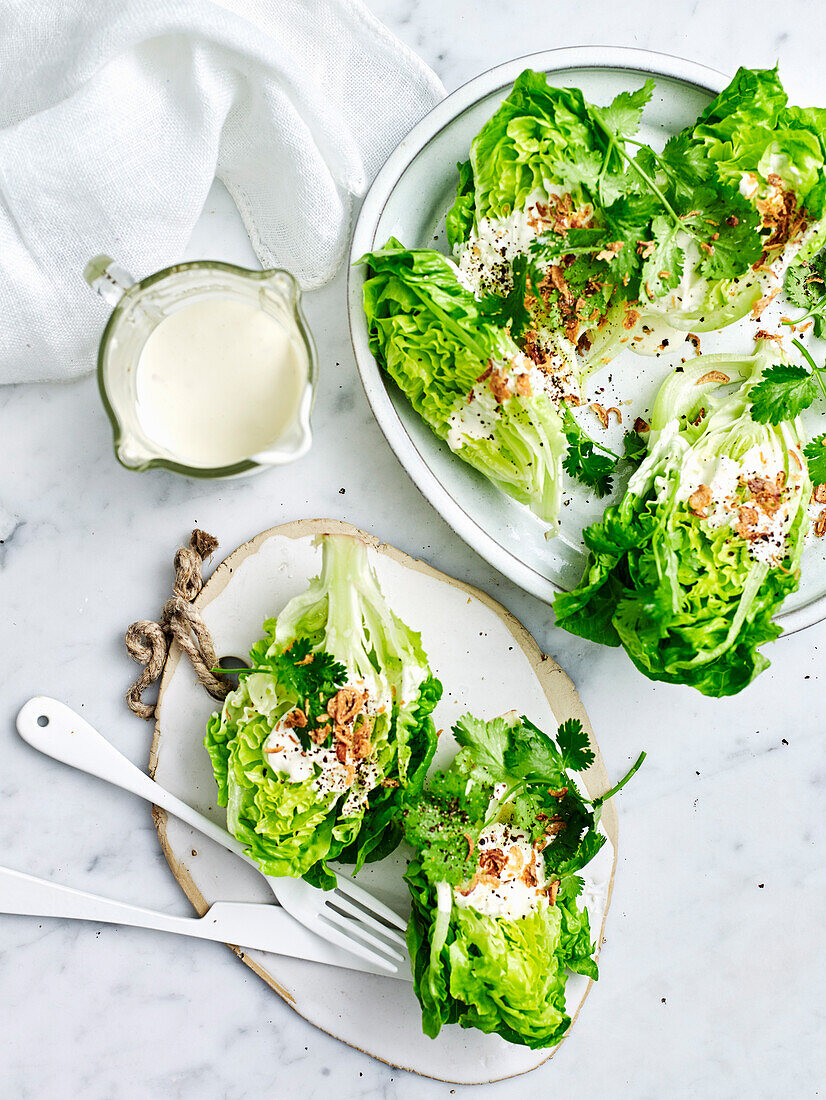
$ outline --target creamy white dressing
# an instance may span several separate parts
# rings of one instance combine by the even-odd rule
[[[498,416],[496,404],[492,397],[478,396],[474,395],[472,399],[454,410],[449,419],[450,425],[447,438],[448,445],[453,451],[457,451],[470,442],[477,441],[492,436]]]
[[[757,477],[774,481],[781,472],[786,474],[785,487],[778,510],[771,515],[758,506],[752,506],[756,517],[750,527],[753,536],[748,541],[749,554],[754,559],[774,567],[782,561],[786,551],[786,538],[796,507],[796,495],[803,479],[803,470],[793,458],[787,471],[781,456],[765,447],[754,445],[738,461],[726,456],[712,456],[704,461],[698,460],[695,450],[689,451],[684,463],[678,499],[685,502],[704,484],[711,492],[711,502],[705,509],[705,519],[711,527],[737,526],[742,505],[749,506],[752,502],[736,497],[739,480]]]
[[[473,229],[467,242],[463,243],[457,251],[458,266],[467,283],[476,294],[482,294],[490,288],[492,282],[504,284],[505,292],[510,281],[509,267],[515,257],[528,252],[531,244],[539,234],[535,217],[535,208],[529,205],[522,209],[515,210],[505,218],[482,218]]]
[[[341,794],[349,789],[350,793],[342,807],[342,816],[347,817],[357,812],[365,803],[368,795],[381,778],[375,758],[369,757],[356,761],[342,762],[338,760],[334,743],[319,745],[312,743],[305,750],[295,730],[286,726],[282,717],[276,724],[263,746],[264,759],[273,772],[284,776],[294,783],[300,783],[312,778],[314,788],[321,794]],[[363,711],[373,717],[376,712],[375,702],[369,697]],[[342,686],[364,691],[364,682],[353,680]]]
[[[559,198],[566,192],[560,187],[549,186],[530,195],[522,208],[513,211],[507,216],[496,218],[483,218],[472,228],[469,238],[457,248],[457,263],[466,283],[478,296],[495,288],[499,294],[506,293],[511,284],[510,265],[518,255],[529,253],[532,241],[549,230],[551,222],[544,220],[538,206],[548,204],[549,198]],[[580,224],[592,216],[593,210],[589,204],[575,211]]]
[[[517,393],[517,381],[526,376],[530,389],[530,397],[545,395],[556,404],[565,397],[572,397],[579,401],[581,394],[579,382],[569,361],[561,355],[555,356],[540,367],[520,351],[509,360],[497,360],[493,365],[505,379],[512,395]],[[499,404],[487,379],[475,384],[469,396],[456,405],[449,419],[448,446],[455,452],[470,442],[491,437],[499,417]]]
[[[741,177],[738,187],[740,194],[748,200],[752,200],[757,194],[760,188],[760,179],[756,174],[749,172],[744,172]]]
[[[303,345],[270,314],[243,300],[213,297],[188,304],[165,317],[151,333],[141,352],[136,371],[137,414],[145,434],[175,460],[197,468],[219,467],[233,464],[270,447],[295,420],[308,375],[307,355]]]
[[[471,908],[482,914],[515,920],[535,912],[540,906],[550,904],[543,890],[546,885],[545,865],[542,849],[547,843],[544,837],[534,846],[526,833],[501,822],[495,822],[482,829],[477,846],[481,853],[497,849],[507,854],[508,862],[498,875],[498,885],[478,880],[469,892],[454,891],[454,901],[459,908]],[[537,885],[531,886],[524,881],[523,872],[533,862]]]

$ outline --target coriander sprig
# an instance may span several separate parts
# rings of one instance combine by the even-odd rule
[[[793,343],[803,356],[811,370],[799,364],[776,364],[764,371],[762,380],[753,387],[750,394],[752,419],[759,423],[775,425],[793,419],[812,404],[820,394],[826,397],[826,367],[818,367],[807,349],[795,338]]]
[[[601,497],[611,494],[612,489],[612,475],[620,458],[612,451],[591,439],[584,431],[565,405],[563,413],[563,429],[568,445],[567,452],[563,461],[563,468],[572,477],[596,491],[597,495]]]
[[[347,668],[328,652],[313,650],[311,641],[307,638],[300,638],[284,650],[271,652],[260,642],[254,647],[250,655],[252,663],[250,667],[231,669],[217,668],[213,672],[232,673],[245,677],[254,674],[269,674],[276,678],[286,694],[292,696],[297,707],[303,711],[306,719],[306,726],[296,728],[296,733],[305,749],[309,746],[309,731],[327,723],[326,709],[328,701],[347,680]]]
[[[824,433],[809,442],[804,448],[804,455],[807,461],[809,474],[812,482],[816,485],[826,484],[826,433]]]
[[[822,337],[826,332],[826,251],[822,251],[810,261],[794,264],[789,268],[784,281],[784,289],[787,297],[792,304],[806,311],[804,315],[794,320],[785,320],[780,323],[789,326],[796,327],[811,319],[813,323],[813,332],[816,337]]]

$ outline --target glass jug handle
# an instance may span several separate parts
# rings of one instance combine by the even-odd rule
[[[88,261],[83,273],[83,277],[92,289],[103,298],[106,303],[113,307],[117,305],[128,289],[133,286],[135,281],[127,271],[109,256],[101,254]]]

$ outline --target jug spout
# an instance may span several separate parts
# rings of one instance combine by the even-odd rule
[[[134,279],[126,270],[109,256],[102,254],[90,260],[84,269],[83,276],[90,287],[97,293],[112,307],[116,306],[129,288],[134,285]]]
[[[131,439],[121,438],[116,447],[116,456],[121,465],[133,471],[141,471],[147,469],[154,459],[158,458],[158,455],[150,452]]]

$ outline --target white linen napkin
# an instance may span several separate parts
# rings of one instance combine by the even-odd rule
[[[0,382],[71,378],[91,369],[106,309],[81,279],[84,266],[95,253],[110,253],[138,279],[179,259],[216,174],[233,196],[262,265],[291,269],[305,288],[319,287],[333,276],[345,254],[353,206],[397,142],[445,93],[434,73],[355,0],[129,0],[61,0],[61,4],[0,0]]]

